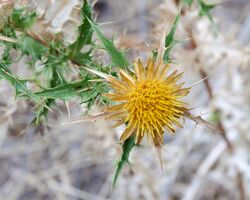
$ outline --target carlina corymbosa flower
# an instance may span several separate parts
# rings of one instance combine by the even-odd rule
[[[165,27],[159,44],[156,58],[149,58],[145,66],[139,58],[135,63],[134,61],[133,69],[128,69],[126,70],[120,69],[118,78],[115,77],[90,68],[85,67],[86,70],[103,78],[109,83],[113,91],[103,95],[114,103],[106,108],[103,112],[95,116],[87,116],[73,122],[78,122],[88,120],[94,120],[104,116],[107,119],[116,121],[114,128],[126,123],[126,127],[120,138],[120,142],[123,144],[126,140],[132,136],[135,136],[135,143],[139,145],[145,135],[146,135],[149,140],[153,142],[154,146],[159,150],[163,143],[163,137],[165,132],[174,133],[177,127],[182,127],[181,123],[182,119],[187,118],[195,121],[196,123],[203,124],[210,128],[212,126],[200,117],[196,117],[191,114],[187,103],[181,99],[188,94],[192,86],[184,87],[184,82],[178,83],[184,73],[179,73],[177,70],[171,73],[169,72],[170,62],[165,62],[164,57],[166,50],[165,42],[166,36],[166,29]]]
[[[152,58],[148,59],[146,67],[145,67],[139,58],[134,64],[134,71],[130,70],[130,73],[120,70],[118,79],[114,78],[113,76],[104,74],[90,69],[86,69],[103,77],[109,83],[113,90],[112,93],[102,94],[115,103],[114,105],[107,107],[102,115],[107,119],[116,121],[114,128],[125,123],[126,127],[120,138],[120,142],[122,143],[127,139],[134,134],[136,139],[136,144],[140,144],[145,134],[151,142],[152,140],[155,147],[160,148],[163,143],[163,136],[165,131],[171,133],[175,132],[176,127],[182,127],[180,121],[189,114],[188,104],[180,100],[189,93],[190,87],[183,87],[184,83],[178,83],[183,74],[178,72],[177,70],[167,76],[170,66],[169,64],[164,64],[160,61],[154,61]]]
[[[117,123],[113,126],[116,127],[122,124],[126,123],[126,128],[121,136],[120,141],[122,143],[132,135],[135,134],[136,138],[136,143],[139,144],[145,135],[151,140],[151,138],[156,147],[160,147],[163,142],[163,137],[165,130],[171,133],[175,133],[175,127],[182,127],[179,120],[183,118],[188,111],[187,104],[180,99],[189,93],[190,88],[183,88],[184,83],[177,83],[182,76],[183,72],[179,74],[177,70],[167,76],[167,73],[170,65],[161,63],[157,64],[150,57],[145,68],[139,58],[134,64],[134,71],[130,74],[120,69],[119,78],[118,80],[111,76],[107,76],[106,79],[114,91],[104,95],[116,104],[105,109],[106,118],[117,121]]]

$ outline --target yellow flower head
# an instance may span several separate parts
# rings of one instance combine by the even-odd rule
[[[173,133],[175,132],[175,126],[182,127],[179,121],[185,114],[188,111],[187,104],[180,99],[189,93],[190,88],[182,88],[184,83],[177,84],[177,81],[181,78],[182,74],[175,71],[168,76],[166,74],[169,68],[169,65],[155,64],[153,60],[149,59],[145,69],[140,60],[134,63],[134,74],[130,75],[124,71],[120,69],[120,81],[109,75],[107,79],[114,91],[114,93],[105,94],[105,96],[116,103],[116,105],[107,108],[105,112],[108,119],[116,120],[117,122],[114,126],[118,126],[126,122],[126,128],[121,137],[121,142],[123,142],[132,135],[135,134],[136,138],[136,143],[139,144],[144,136],[145,135],[152,139],[156,147],[160,147],[163,142],[163,138],[164,130]]]

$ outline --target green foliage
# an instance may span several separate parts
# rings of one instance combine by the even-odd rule
[[[182,0],[184,3],[190,6],[193,2],[195,0]]]
[[[63,83],[60,85],[52,88],[48,88],[44,89],[41,91],[36,93],[37,96],[44,97],[48,99],[54,99],[69,100],[78,95],[79,95],[80,92],[85,89],[86,81],[87,80],[79,80],[81,81],[77,81],[69,83]]]
[[[216,33],[217,31],[217,27],[211,14],[211,10],[217,5],[215,4],[208,4],[203,0],[195,0],[197,1],[191,0],[182,0],[183,3],[189,5],[187,6],[191,6],[195,1],[198,4],[199,8],[199,15],[200,17],[204,16],[208,18],[212,24],[214,29],[215,29]]]
[[[113,187],[114,187],[121,172],[126,163],[129,164],[130,164],[129,160],[129,156],[131,152],[132,148],[136,146],[135,141],[135,135],[133,135],[127,139],[122,145],[122,152],[123,150],[121,157],[117,163],[116,166],[116,170],[115,175],[113,179]]]
[[[83,5],[81,11],[81,15],[82,23],[78,28],[78,36],[76,40],[73,44],[69,46],[70,50],[70,57],[74,59],[76,57],[80,57],[84,55],[78,55],[85,44],[86,45],[90,44],[92,43],[92,39],[93,31],[90,24],[88,19],[92,20],[91,12],[92,10],[91,6],[88,4],[87,0],[84,0]],[[86,56],[85,54],[84,58]],[[78,59],[77,59],[78,61],[80,60]],[[90,53],[89,51],[88,54]]]
[[[33,125],[37,126],[41,124],[42,124],[42,123],[45,118],[46,121],[48,113],[49,112],[51,107],[55,104],[55,100],[53,99],[46,99],[46,100],[42,102],[43,103],[37,105],[35,109],[35,116],[31,123]]]
[[[106,84],[98,82],[90,81],[95,77],[92,75],[82,73],[83,70],[79,67],[79,74],[80,80],[68,81],[65,79],[72,76],[71,62],[78,65],[89,65],[93,67],[98,67],[92,60],[91,55],[94,47],[92,39],[93,31],[92,27],[89,22],[89,19],[92,20],[92,9],[86,0],[84,0],[81,10],[81,23],[78,28],[78,35],[75,41],[68,46],[63,45],[68,42],[61,41],[53,41],[47,46],[34,38],[27,34],[30,27],[36,22],[37,16],[34,12],[30,12],[26,8],[18,9],[13,9],[13,12],[4,20],[2,29],[0,30],[2,34],[8,37],[16,39],[18,43],[0,42],[4,47],[4,51],[2,55],[0,74],[1,78],[6,79],[16,89],[17,97],[21,96],[25,96],[33,101],[37,104],[35,108],[35,116],[33,123],[36,125],[43,122],[47,117],[49,110],[51,110],[55,104],[56,100],[70,101],[74,98],[79,97],[81,102],[86,103],[88,110],[98,99],[105,103],[105,99],[99,95],[108,89]],[[25,55],[30,58],[27,64],[29,64],[33,73],[32,82],[41,90],[35,91],[29,90],[26,86],[28,80],[23,80],[15,75],[9,68],[9,67]],[[12,58],[10,52],[14,49],[19,52],[20,58]],[[87,45],[90,46],[89,51],[84,53],[80,51]]]
[[[44,89],[44,90],[52,88],[59,86],[65,82],[64,78],[63,77],[63,66],[66,60],[66,51],[61,42],[52,42],[49,48],[42,46],[40,51],[44,53],[40,54],[46,56],[46,60],[44,64],[45,66],[45,70],[49,72],[50,75],[48,80],[49,84],[46,86],[49,87]],[[36,115],[32,123],[36,125],[37,125],[42,122],[44,118],[46,119],[50,108],[54,105],[55,105],[55,99],[44,95],[45,99],[44,104],[39,105],[35,111],[36,111]],[[38,54],[37,58],[41,59],[42,57],[43,56],[39,56],[39,50],[37,50],[37,54]],[[37,92],[38,97],[43,90],[39,92]]]
[[[11,72],[5,64],[0,63],[0,77],[5,79],[6,80],[15,88],[16,92],[16,96],[21,95],[25,95],[37,103],[40,103],[41,101],[40,97],[39,97],[36,95],[26,87],[26,83],[28,82],[19,78]]]
[[[109,101],[104,97],[102,97],[103,92],[104,93],[106,93],[110,90],[109,89],[106,83],[102,82],[95,82],[97,83],[92,83],[90,87],[86,90],[81,93],[79,93],[79,95],[82,99],[82,103],[86,104],[86,107],[88,111],[94,104],[97,100],[98,100],[104,104],[105,104]]]
[[[7,65],[11,64],[11,60],[10,51],[13,49],[17,49],[19,48],[19,44],[13,43],[2,41],[0,41],[0,45],[3,46],[4,46],[4,51],[2,55],[1,62]],[[7,36],[7,37],[16,39],[17,38],[15,30],[11,27],[9,23],[7,23],[8,19],[7,17],[7,19],[4,23],[3,27],[0,32],[2,33],[0,34]]]
[[[177,16],[176,16],[173,24],[170,31],[166,37],[165,42],[165,48],[166,48],[163,59],[164,63],[169,63],[170,61],[170,53],[173,47],[178,43],[180,42],[176,40],[175,40],[174,36],[176,31],[177,25],[179,21],[180,17],[180,13],[178,13]]]
[[[213,18],[210,12],[215,6],[215,4],[207,4],[202,0],[198,0],[198,1],[200,8],[199,14],[200,16],[204,16],[208,17],[208,18],[211,22],[214,26],[215,25],[214,22]]]
[[[92,58],[93,44],[92,40],[93,30],[89,22],[89,19],[92,20],[92,7],[88,4],[87,0],[84,0],[83,5],[81,9],[81,18],[82,22],[78,28],[78,35],[75,41],[68,48],[68,58],[78,65],[93,65]],[[87,45],[89,49],[87,52],[81,52],[82,48]]]
[[[8,23],[8,20],[6,20],[1,31],[2,34],[8,37],[13,38],[17,38],[15,30],[13,27],[12,28],[10,23]]]
[[[96,33],[103,44],[106,51],[108,52],[112,59],[114,65],[117,67],[124,69],[126,69],[128,66],[129,65],[124,52],[121,52],[117,50],[112,40],[110,40],[103,35],[103,34],[97,26],[90,20],[89,19],[90,25],[91,25],[93,29]]]
[[[20,8],[22,9],[14,9],[10,17],[8,22],[12,25],[13,28],[16,28],[20,30],[25,31],[31,27],[36,20],[37,18],[37,16],[35,12],[28,13],[26,9],[24,8]]]
[[[75,55],[72,57],[72,61],[78,65],[92,65],[92,58],[91,56],[92,50],[89,51],[85,53],[79,52]]]
[[[33,66],[37,61],[41,59],[43,55],[45,55],[47,53],[48,49],[42,45],[42,44],[30,37],[26,35],[22,35],[19,37],[20,45],[20,51],[25,55],[27,55],[31,57],[31,62]]]

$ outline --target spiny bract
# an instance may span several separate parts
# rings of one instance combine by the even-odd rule
[[[114,91],[114,93],[105,94],[105,96],[116,103],[116,105],[108,107],[105,111],[107,119],[112,119],[117,121],[115,127],[120,125],[126,123],[126,128],[121,137],[121,142],[123,142],[132,135],[136,133],[136,142],[138,145],[146,134],[150,140],[151,137],[155,146],[160,147],[163,142],[163,138],[164,130],[173,133],[175,132],[175,126],[182,127],[179,121],[185,114],[188,111],[187,104],[179,99],[190,93],[189,92],[190,88],[182,88],[184,83],[177,84],[177,81],[181,78],[182,74],[175,71],[168,76],[166,75],[170,65],[158,64],[158,65],[154,63],[153,59],[149,59],[145,69],[143,65],[139,59],[134,64],[134,70],[135,72],[130,75],[124,71],[120,69],[120,80],[116,79],[112,76],[108,76],[107,79]]]

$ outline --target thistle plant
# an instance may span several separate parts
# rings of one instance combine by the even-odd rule
[[[39,18],[35,12],[30,12],[25,8],[18,8],[12,7],[12,12],[1,19],[0,38],[4,51],[1,57],[0,66],[0,77],[8,81],[15,89],[17,98],[26,98],[36,104],[34,108],[35,114],[32,123],[36,125],[45,124],[49,113],[56,104],[56,100],[69,101],[75,100],[86,105],[87,111],[97,102],[107,107],[98,116],[84,116],[78,120],[72,121],[83,121],[103,117],[108,120],[116,121],[114,128],[125,123],[126,127],[120,138],[120,142],[123,152],[117,163],[113,184],[114,186],[124,165],[128,163],[131,150],[140,144],[145,135],[157,150],[161,162],[161,147],[163,143],[164,132],[173,134],[177,127],[183,127],[182,122],[184,118],[190,118],[198,123],[202,123],[211,128],[212,126],[200,118],[192,115],[187,103],[181,99],[190,92],[191,87],[184,86],[184,82],[178,82],[184,74],[177,70],[170,74],[171,62],[171,50],[179,41],[174,38],[180,16],[178,13],[169,34],[164,29],[157,48],[152,50],[152,54],[145,60],[138,59],[133,64],[127,59],[126,53],[117,49],[113,41],[107,38],[101,31],[94,21],[90,4],[84,0],[81,9],[81,23],[78,28],[78,34],[74,42],[70,43],[59,37],[49,42],[42,40],[30,30]],[[29,56],[28,64],[33,75],[28,79],[22,79],[11,70],[11,66],[19,61],[24,56]],[[98,47],[93,40],[92,36],[94,31],[103,44],[103,48],[111,58],[112,63],[105,63],[101,60],[94,61],[93,53]],[[18,52],[19,58],[14,58],[11,54],[12,49]],[[82,50],[86,45],[90,46],[89,50],[84,52]],[[73,71],[72,66],[77,66],[77,76]],[[101,77],[103,81],[95,81]],[[34,86],[29,89],[28,84]]]
[[[164,29],[157,49],[152,49],[152,54],[146,62],[146,65],[139,59],[134,62],[130,68],[124,53],[117,50],[112,42],[103,35],[97,25],[90,21],[92,27],[99,37],[103,44],[105,49],[110,55],[114,64],[120,68],[118,73],[115,77],[110,74],[106,74],[87,67],[84,69],[102,78],[108,83],[110,92],[101,95],[109,99],[110,104],[105,110],[94,117],[96,119],[103,117],[108,120],[112,120],[116,122],[113,126],[115,128],[125,123],[126,127],[121,136],[119,142],[122,146],[123,152],[121,158],[118,160],[115,174],[113,181],[113,186],[115,186],[118,177],[125,164],[130,164],[129,160],[129,156],[132,149],[140,144],[145,135],[156,149],[158,153],[159,160],[162,168],[161,149],[165,132],[171,134],[175,133],[176,127],[184,128],[181,123],[184,118],[188,118],[211,129],[214,129],[212,125],[204,120],[200,117],[194,116],[190,113],[190,109],[188,107],[188,103],[181,99],[190,92],[191,87],[184,87],[184,82],[179,83],[179,79],[184,75],[177,70],[170,74],[168,74],[171,64],[171,49],[180,42],[174,37],[180,16],[178,13],[168,34]],[[78,121],[93,120],[93,116],[75,120]]]

